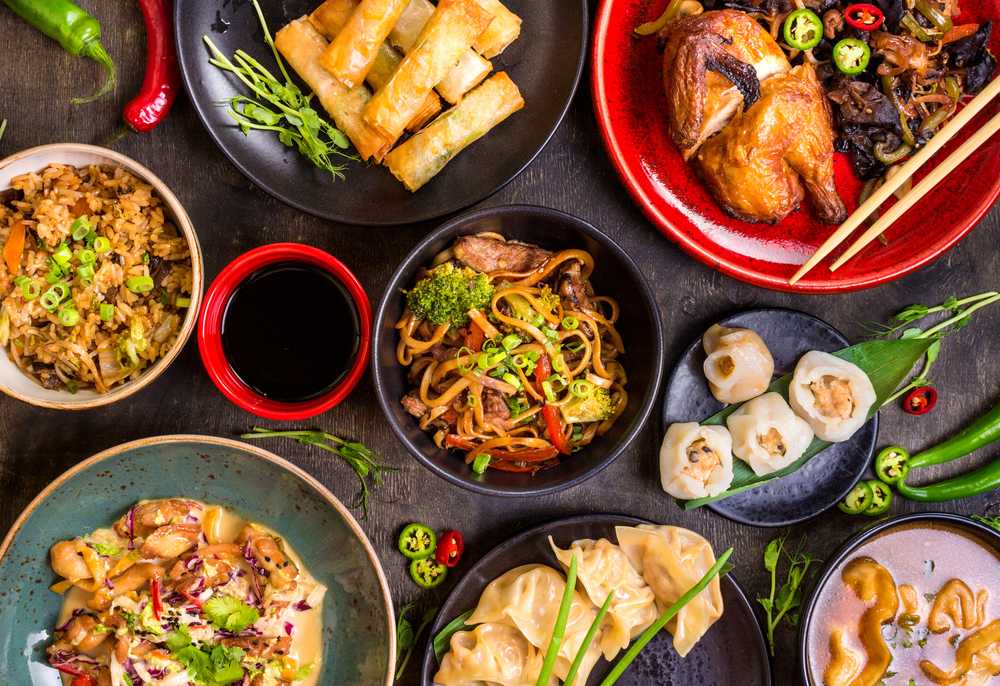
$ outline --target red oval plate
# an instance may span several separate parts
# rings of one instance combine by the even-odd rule
[[[745,223],[724,215],[690,166],[684,163],[667,130],[666,98],[662,86],[662,59],[655,49],[655,37],[639,38],[632,33],[633,27],[659,17],[669,0],[604,0],[598,10],[592,59],[592,95],[605,147],[629,193],[655,226],[685,251],[712,268],[740,280],[770,289],[797,292],[836,293],[868,288],[899,278],[930,263],[956,244],[981,220],[1000,194],[1000,134],[995,135],[886,232],[887,246],[876,240],[838,271],[830,272],[828,266],[854,241],[848,241],[792,287],[786,282],[836,228],[815,221],[808,196],[800,209],[775,226]],[[989,104],[914,177],[917,182],[1000,110],[1000,101]],[[861,184],[852,172],[849,156],[838,154],[834,162],[838,188],[850,212],[855,211]],[[955,24],[1000,19],[1000,0],[963,0]],[[995,29],[990,49],[1000,55],[1000,29]]]

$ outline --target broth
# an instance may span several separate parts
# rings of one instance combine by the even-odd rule
[[[844,683],[892,686],[939,686],[943,681],[932,679],[921,666],[929,663],[946,673],[956,669],[956,648],[965,639],[1000,619],[1000,559],[995,552],[971,535],[949,526],[917,524],[901,526],[865,543],[836,568],[816,598],[807,638],[808,661],[813,684],[831,686],[841,682],[826,679],[825,674],[832,661],[831,636],[839,629],[842,633],[841,647],[858,661],[857,669],[844,668],[855,676]],[[892,622],[881,625],[881,636],[891,655],[891,661],[882,675],[874,677],[871,683],[856,680],[870,659],[860,635],[865,612],[877,612],[879,603],[892,604],[883,596],[862,600],[853,586],[845,582],[845,572],[862,567],[877,569],[863,558],[868,558],[887,570],[892,578],[898,608]],[[959,609],[957,629],[955,617],[934,624],[940,633],[931,632],[929,626],[943,603],[934,604],[942,590],[948,598],[958,586],[952,579],[962,580],[981,607],[979,621],[963,620]],[[960,686],[1000,685],[1000,657],[994,646],[979,653],[972,670],[959,679],[948,682]]]

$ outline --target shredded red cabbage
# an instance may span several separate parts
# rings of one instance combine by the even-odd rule
[[[134,543],[135,535],[134,516],[135,506],[128,511],[126,516],[126,520],[128,527],[128,532],[129,542],[128,549],[132,551],[135,547]]]
[[[294,610],[301,612],[307,611],[313,609],[305,600],[301,600],[293,606]]]
[[[54,631],[65,631],[68,627],[72,620],[78,616],[85,613],[85,610],[82,608],[76,608],[72,613],[70,617],[61,625],[56,627]],[[65,652],[64,650],[59,652]]]
[[[284,629],[285,633],[289,636],[293,636],[295,632],[295,626],[290,622],[284,622]]]
[[[104,581],[104,585],[110,590],[114,590],[114,584],[109,578],[105,577]]]

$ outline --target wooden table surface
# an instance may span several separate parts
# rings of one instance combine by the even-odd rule
[[[802,310],[823,318],[856,342],[865,334],[859,319],[885,320],[910,303],[938,304],[947,298],[994,290],[1000,285],[1000,209],[996,209],[954,250],[917,274],[875,289],[846,295],[791,295],[763,290],[720,275],[687,256],[655,230],[628,198],[600,142],[586,72],[570,111],[554,137],[523,174],[480,206],[528,202],[576,214],[605,231],[634,258],[655,291],[666,330],[668,368],[690,341],[722,315],[750,307],[777,306]],[[660,488],[657,464],[661,431],[654,419],[615,463],[588,482],[553,496],[515,500],[478,496],[441,481],[418,464],[396,440],[376,402],[369,372],[349,398],[328,413],[301,424],[362,441],[400,471],[390,475],[384,496],[394,504],[374,503],[370,519],[361,523],[384,562],[396,607],[420,598],[421,610],[443,602],[451,583],[421,597],[394,545],[401,525],[418,520],[438,529],[459,528],[465,536],[466,552],[455,577],[502,540],[531,525],[570,514],[617,512],[688,527],[708,537],[717,552],[734,545],[735,578],[751,598],[766,592],[769,579],[762,565],[763,548],[780,531],[738,525],[707,511],[681,512]],[[128,136],[113,147],[151,169],[173,190],[191,216],[204,249],[208,284],[232,259],[260,245],[282,241],[306,242],[334,254],[355,272],[375,305],[393,268],[435,224],[378,230],[339,225],[299,213],[251,185],[214,146],[183,94],[164,124],[149,134]],[[93,411],[68,412],[40,409],[0,395],[0,532],[6,532],[28,502],[64,470],[91,455],[124,442],[154,435],[192,433],[234,438],[254,425],[278,424],[256,418],[227,401],[209,379],[192,338],[174,364],[154,384],[125,401]],[[137,93],[143,78],[145,39],[142,19],[135,2],[78,1],[100,19],[106,47],[121,69],[114,93],[93,104],[72,106],[70,98],[90,93],[102,75],[95,62],[74,58],[0,5],[0,117],[10,120],[0,146],[0,158],[37,145],[60,142],[102,143],[121,126],[121,107]],[[892,406],[883,411],[879,446],[898,443],[919,449],[951,435],[1000,400],[1000,306],[975,315],[975,323],[946,341],[932,376],[941,398],[935,411],[917,419]],[[316,449],[271,439],[257,443],[308,470],[346,503],[356,497],[356,475],[345,465]],[[821,558],[870,521],[832,510],[794,529],[792,537],[806,536],[805,550]],[[776,632],[775,684],[794,684],[795,631],[783,626]],[[996,493],[941,506],[952,512],[997,514],[1000,502]],[[891,513],[931,509],[897,499]],[[419,659],[413,660],[400,684],[416,684]],[[976,465],[996,455],[983,451]]]

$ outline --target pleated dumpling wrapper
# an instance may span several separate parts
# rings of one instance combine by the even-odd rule
[[[504,624],[494,623],[484,623],[469,631],[461,631],[454,634],[450,642],[450,650],[441,661],[440,669],[433,678],[433,682],[442,686],[466,686],[472,682],[487,681],[505,686],[534,686],[543,664],[544,654],[531,644],[518,629]],[[553,676],[550,680],[550,686],[557,686],[558,682]]]
[[[703,335],[703,346],[707,356],[703,368],[713,396],[721,403],[733,403],[745,401],[762,394],[770,384],[774,371],[774,363],[771,353],[759,335],[748,329],[722,327],[716,323]]]
[[[597,607],[602,607],[608,596],[614,593],[614,598],[602,625],[607,643],[615,649],[627,649],[630,640],[638,636],[655,621],[658,615],[653,591],[632,565],[620,547],[603,538],[599,540],[585,539],[574,541],[568,549],[559,549],[550,535],[549,542],[563,570],[568,572],[574,553],[578,559],[578,586],[582,586],[589,601]]]
[[[749,464],[757,476],[763,476],[787,467],[802,456],[812,441],[814,433],[808,422],[796,415],[782,395],[775,392],[770,392],[746,402],[726,419],[732,439],[732,448],[734,456]]]
[[[504,574],[488,585],[467,624],[500,623],[515,627],[522,632],[530,643],[544,653],[550,643],[567,582],[560,572],[546,565],[532,564],[515,568]],[[559,679],[564,679],[596,616],[596,609],[575,589],[564,633],[564,638],[553,672]],[[600,629],[587,651],[578,675],[579,683],[586,683],[587,676],[603,652],[614,656],[617,652]]]
[[[616,534],[621,548],[652,589],[656,597],[659,613],[664,612],[707,573],[716,560],[711,544],[703,537],[687,529],[671,526],[640,525],[636,527],[616,527]],[[674,646],[680,656],[684,658],[724,611],[719,575],[712,579],[707,588],[686,604],[665,627],[674,636]]]
[[[673,497],[688,500],[719,495],[729,487],[733,479],[732,460],[732,440],[728,429],[720,426],[703,426],[695,422],[674,424],[669,427],[664,437],[660,452],[661,481],[664,490]]]
[[[834,443],[849,440],[866,421],[870,409],[877,399],[877,394],[867,374],[854,364],[825,352],[812,351],[805,354],[797,363],[789,391],[790,404],[795,413],[807,421],[817,436],[822,440]]]

